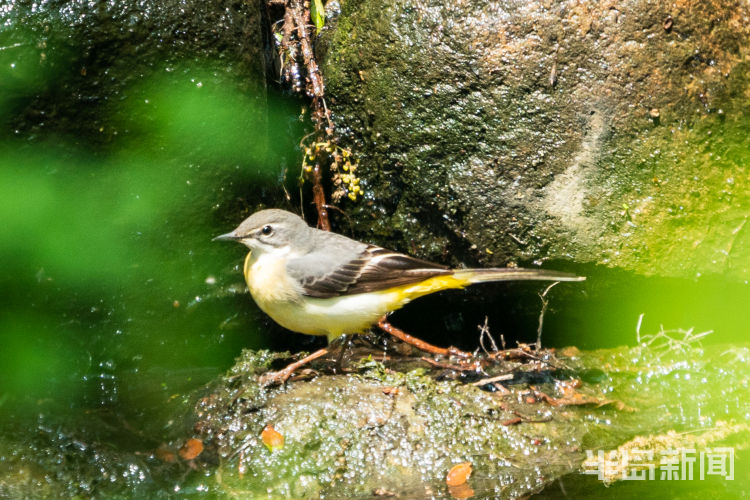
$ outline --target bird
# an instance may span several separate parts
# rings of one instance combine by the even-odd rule
[[[250,250],[245,259],[243,271],[250,294],[260,309],[285,329],[309,335],[326,336],[330,342],[345,334],[358,334],[366,332],[387,314],[422,296],[448,289],[460,289],[476,283],[519,280],[580,281],[586,278],[569,273],[550,270],[511,267],[501,268],[452,268],[309,226],[302,217],[282,209],[264,209],[249,215],[236,229],[213,239],[241,242]]]

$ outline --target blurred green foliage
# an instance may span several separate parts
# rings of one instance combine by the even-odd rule
[[[164,66],[126,89],[125,98],[100,105],[101,125],[91,128],[93,136],[65,137],[56,132],[15,134],[12,126],[23,127],[29,107],[40,92],[54,84],[49,61],[40,62],[38,49],[29,43],[18,42],[0,49],[0,121],[7,126],[0,142],[0,259],[3,263],[0,275],[4,306],[0,316],[0,333],[4,347],[0,352],[0,392],[14,400],[16,412],[47,397],[67,405],[104,403],[145,396],[121,387],[124,377],[138,387],[137,374],[154,369],[215,366],[213,374],[219,373],[243,345],[257,345],[250,322],[230,334],[227,346],[206,349],[206,343],[219,344],[226,332],[216,333],[225,321],[238,313],[237,300],[249,300],[224,292],[220,274],[228,262],[242,262],[242,249],[210,242],[211,238],[239,221],[221,221],[216,208],[236,190],[251,189],[282,180],[280,149],[288,144],[271,136],[285,133],[289,118],[286,106],[274,107],[264,95],[249,95],[236,85],[235,79],[205,62]],[[240,282],[241,274],[225,273]]]

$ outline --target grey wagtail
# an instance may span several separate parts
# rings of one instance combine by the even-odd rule
[[[251,295],[259,307],[275,321],[289,330],[311,335],[326,335],[330,341],[344,334],[353,334],[365,332],[387,314],[424,295],[448,289],[460,289],[475,283],[518,280],[579,281],[586,278],[567,273],[538,269],[512,268],[454,269],[351,239],[341,235],[309,227],[301,217],[283,210],[268,209],[256,212],[241,223],[234,231],[218,236],[213,240],[233,240],[241,242],[250,249],[244,263],[244,275]]]

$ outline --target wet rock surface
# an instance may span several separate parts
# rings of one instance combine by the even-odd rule
[[[699,273],[725,273],[735,279],[747,279],[750,244],[744,226],[748,187],[743,165],[747,161],[748,26],[748,6],[741,2],[502,2],[387,2],[371,1],[342,1],[340,18],[323,36],[321,60],[334,120],[362,161],[358,172],[368,192],[367,203],[345,207],[356,216],[356,231],[364,236],[373,232],[385,243],[437,260],[498,265],[513,261],[564,259],[603,264],[649,275],[692,277]]]
[[[740,443],[750,431],[744,417],[748,413],[747,349],[739,348],[705,351],[695,347],[663,345],[584,352],[566,348],[557,356],[540,353],[540,360],[505,361],[490,368],[510,373],[499,387],[485,384],[480,387],[466,383],[482,376],[464,373],[461,380],[445,379],[450,370],[434,370],[410,363],[382,363],[366,357],[346,375],[327,375],[291,382],[288,386],[262,389],[256,379],[278,355],[246,351],[218,389],[202,400],[198,407],[199,434],[219,462],[217,489],[231,495],[263,492],[273,497],[359,497],[390,493],[408,496],[459,495],[445,484],[446,473],[456,464],[470,462],[474,468],[467,487],[478,497],[517,498],[539,490],[562,477],[582,472],[587,450],[613,450],[635,439],[642,449],[717,446],[722,443]],[[263,429],[270,426],[284,437],[283,446],[273,449],[263,444]],[[728,494],[736,486],[724,480]],[[329,369],[323,364],[317,366],[324,373]]]

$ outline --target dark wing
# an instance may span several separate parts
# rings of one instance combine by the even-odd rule
[[[452,272],[449,268],[388,250],[369,244],[353,258],[346,260],[344,264],[338,262],[334,265],[308,261],[304,259],[296,259],[288,264],[287,269],[301,286],[305,295],[321,298],[326,298],[377,291],[421,281],[436,276],[451,274]],[[328,260],[324,257],[319,255],[318,259]],[[318,272],[314,272],[317,267]]]

